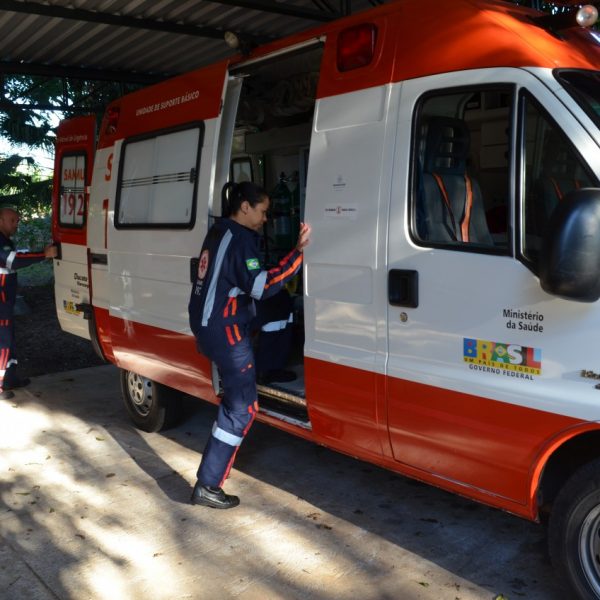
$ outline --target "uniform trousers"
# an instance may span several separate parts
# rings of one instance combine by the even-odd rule
[[[16,367],[17,363],[15,346],[14,323],[12,316],[9,318],[4,317],[3,312],[0,312],[0,391],[11,388],[14,384],[16,380]]]
[[[234,462],[237,451],[249,429],[258,411],[256,383],[256,370],[248,326],[218,324],[205,329],[197,338],[198,350],[216,364],[219,370],[224,393],[220,403],[216,420],[213,425],[212,433],[204,450],[197,477],[201,485],[221,488]]]

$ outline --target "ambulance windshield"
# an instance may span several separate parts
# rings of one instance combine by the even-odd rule
[[[570,70],[560,70],[556,72],[556,77],[575,100],[581,105],[583,109],[596,124],[600,129],[600,72],[596,71]]]

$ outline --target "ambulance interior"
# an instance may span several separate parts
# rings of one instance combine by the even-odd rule
[[[228,172],[223,174],[230,182],[252,181],[265,189],[271,199],[269,220],[263,229],[262,240],[263,261],[268,268],[275,266],[296,244],[300,223],[303,219],[308,167],[309,150],[322,48],[320,44],[303,50],[246,66],[232,72],[232,76],[242,83],[237,104],[230,112],[235,112]],[[290,381],[259,382],[261,409],[302,422],[308,422],[305,402],[303,357],[304,335],[302,272],[285,287],[292,300],[291,347],[286,369],[294,371],[297,379]]]
[[[476,244],[500,250],[508,248],[508,170],[511,92],[500,89],[475,92],[442,92],[429,95],[422,100],[418,114],[416,144],[416,200],[414,226],[417,237],[428,245]],[[461,232],[469,201],[471,201],[469,233]]]

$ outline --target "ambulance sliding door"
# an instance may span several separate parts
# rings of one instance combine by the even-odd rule
[[[389,223],[388,308],[389,351],[387,389],[389,435],[394,459],[431,475],[521,504],[526,501],[528,473],[535,447],[559,426],[554,404],[561,397],[577,403],[563,366],[586,365],[583,338],[596,328],[584,323],[592,315],[579,304],[546,294],[540,287],[533,262],[528,260],[541,240],[533,210],[543,200],[543,179],[553,161],[546,155],[554,138],[560,140],[562,154],[575,163],[582,186],[594,184],[594,175],[570,140],[590,138],[538,78],[522,70],[493,70],[435,76],[403,83]],[[470,195],[470,216],[462,209]],[[465,218],[471,221],[468,236],[464,231]],[[575,318],[578,327],[564,327]]]
[[[187,125],[129,139],[122,146],[114,217],[115,229],[109,237],[110,258],[109,262],[111,315],[120,321],[150,325],[173,331],[182,331],[187,325],[187,305],[190,287],[190,257],[197,253],[198,234],[193,231],[199,180],[198,175],[204,130],[203,122]]]
[[[165,106],[161,115],[146,119],[146,132],[137,133],[116,144],[114,160],[116,174],[114,210],[109,206],[112,221],[108,229],[108,258],[109,314],[112,346],[117,364],[121,367],[164,384],[184,390],[192,377],[196,380],[201,368],[189,327],[188,310],[193,261],[197,256],[207,230],[209,208],[215,192],[214,182],[219,130],[222,116],[221,101],[224,91],[226,64],[198,75],[198,79],[182,78],[155,88],[159,100],[154,105]],[[148,102],[147,98],[134,96],[120,113],[136,115]],[[175,97],[191,100],[175,105],[169,100]]]

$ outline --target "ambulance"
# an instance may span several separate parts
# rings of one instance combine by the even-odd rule
[[[52,232],[61,252],[54,264],[58,319],[64,330],[89,339],[100,356],[119,367],[124,401],[134,424],[152,432],[177,423],[183,393],[218,404],[220,391],[217,369],[197,351],[189,326],[187,307],[203,237],[222,212],[221,190],[227,181],[253,180],[270,192],[272,215],[263,235],[264,262],[272,265],[294,245],[299,220],[313,226],[301,277],[288,289],[293,299],[293,345],[289,367],[297,373],[296,381],[259,385],[260,420],[317,443],[548,526],[549,550],[559,579],[573,597],[600,599],[600,92],[600,37],[595,6],[564,3],[551,15],[499,0],[439,0],[428,6],[419,0],[400,0],[321,26],[126,95],[109,105],[99,127],[92,115],[62,121],[57,131]]]

